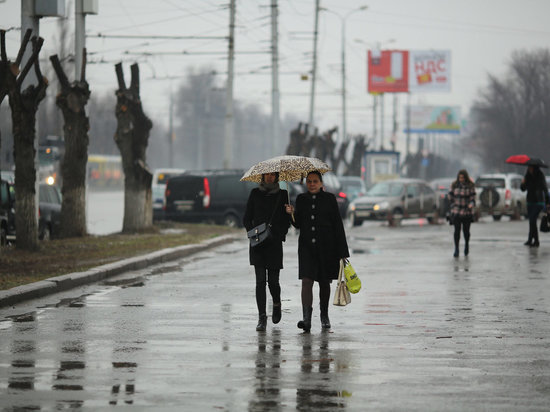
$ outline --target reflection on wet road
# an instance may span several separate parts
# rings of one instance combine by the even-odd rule
[[[549,283],[550,243],[544,241],[538,250],[522,247],[525,221],[473,225],[470,257],[453,259],[449,226],[407,226],[395,229],[370,224],[348,230],[354,265],[364,285],[348,307],[330,307],[332,331],[321,332],[318,309],[314,308],[312,334],[302,334],[295,326],[301,315],[299,284],[297,280],[296,237],[292,234],[285,245],[285,269],[281,272],[283,319],[277,326],[269,323],[266,333],[255,333],[254,273],[248,262],[248,252],[245,240],[187,258],[0,311],[0,405],[3,410],[65,410],[82,411],[129,407],[145,410],[306,411],[423,410],[545,410],[550,402]]]

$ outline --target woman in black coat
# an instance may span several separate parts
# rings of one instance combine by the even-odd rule
[[[529,232],[528,239],[525,245],[532,247],[539,247],[539,242],[537,224],[537,219],[540,212],[544,210],[545,206],[549,208],[550,200],[548,197],[548,189],[545,177],[539,167],[535,166],[528,166],[528,169],[520,187],[522,191],[527,191],[526,199],[529,222]]]
[[[302,281],[301,297],[303,310],[303,319],[297,325],[307,333],[311,328],[311,323],[314,281],[319,282],[320,315],[322,328],[327,330],[331,327],[328,315],[328,309],[331,289],[330,282],[338,278],[340,259],[348,257],[349,253],[344,229],[335,196],[322,190],[322,174],[315,171],[309,173],[306,180],[308,192],[299,195],[296,200],[295,218],[293,225],[300,230],[298,251],[299,263],[299,277]],[[287,213],[294,214],[294,209],[290,204],[287,208]]]
[[[279,189],[278,173],[263,174],[259,187],[252,190],[249,196],[243,220],[243,224],[247,231],[263,223],[271,223],[271,236],[260,245],[253,247],[249,247],[249,255],[250,265],[254,265],[256,278],[256,300],[259,316],[257,331],[265,331],[267,322],[266,307],[266,281],[273,300],[272,322],[276,324],[281,320],[281,290],[279,282],[280,271],[283,267],[283,252],[282,243],[285,239],[288,231],[290,218],[285,212],[285,204],[288,197],[287,191]]]

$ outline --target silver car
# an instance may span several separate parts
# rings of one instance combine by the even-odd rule
[[[476,213],[477,217],[486,214],[491,215],[495,221],[499,221],[504,215],[509,216],[513,219],[518,219],[527,213],[526,198],[526,193],[521,191],[520,187],[523,176],[513,173],[485,174],[478,177],[476,181]]]
[[[348,217],[354,226],[360,226],[364,220],[388,220],[390,225],[399,225],[402,219],[409,218],[425,217],[431,222],[437,218],[437,202],[436,193],[425,181],[417,179],[404,179],[399,179],[380,182],[371,187],[365,195],[354,200],[350,205],[348,211]]]

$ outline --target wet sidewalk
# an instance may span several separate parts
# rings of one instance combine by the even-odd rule
[[[255,332],[254,272],[248,264],[247,242],[239,241],[175,261],[139,270],[96,284],[0,310],[0,405],[6,410],[106,410],[131,406],[132,410],[179,411],[330,411],[339,410],[362,411],[470,411],[544,411],[550,407],[550,362],[549,289],[550,237],[542,239],[541,248],[531,250],[522,245],[527,222],[480,223],[473,226],[470,257],[452,258],[451,227],[412,224],[394,229],[372,224],[347,230],[353,254],[351,260],[363,283],[363,289],[346,308],[330,306],[332,331],[321,332],[315,288],[312,334],[302,334],[295,324],[301,316],[300,289],[297,279],[296,237],[291,235],[285,245],[285,268],[280,275],[283,291],[283,319],[277,326],[269,321],[266,333]]]

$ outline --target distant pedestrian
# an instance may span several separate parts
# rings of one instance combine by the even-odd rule
[[[330,329],[331,325],[328,314],[329,301],[331,292],[330,283],[338,277],[340,259],[348,257],[349,253],[344,229],[335,196],[323,190],[322,174],[317,171],[309,173],[306,178],[307,192],[298,195],[296,202],[295,219],[292,224],[300,230],[298,247],[299,269],[299,277],[302,281],[301,297],[303,312],[303,318],[297,325],[307,333],[311,328],[311,324],[313,297],[313,286],[315,281],[319,283],[320,316],[322,329]],[[294,213],[294,207],[288,204],[286,211],[290,214]]]
[[[458,258],[459,254],[460,233],[462,228],[465,243],[464,250],[464,255],[468,256],[469,252],[470,226],[474,219],[475,195],[475,184],[470,178],[468,173],[464,168],[458,172],[456,180],[451,184],[451,188],[449,192],[450,208],[450,217],[451,221],[454,226],[454,242],[455,248],[453,256]]]
[[[529,230],[528,239],[524,244],[531,247],[539,247],[539,241],[537,225],[537,219],[541,211],[543,211],[546,206],[548,212],[550,212],[550,200],[548,194],[548,189],[545,177],[539,166],[529,166],[520,187],[522,191],[527,191],[526,198],[529,223]]]
[[[274,173],[263,174],[259,187],[251,190],[243,219],[243,224],[247,231],[263,223],[268,223],[271,219],[271,236],[260,245],[253,247],[249,247],[249,255],[250,265],[254,265],[256,280],[256,300],[259,317],[256,331],[265,331],[267,326],[266,303],[266,281],[268,285],[273,303],[272,322],[276,324],[281,320],[281,289],[279,279],[280,271],[283,267],[283,250],[282,243],[285,239],[290,225],[290,218],[285,211],[285,205],[288,195],[286,190],[281,190],[279,186],[279,173]]]

